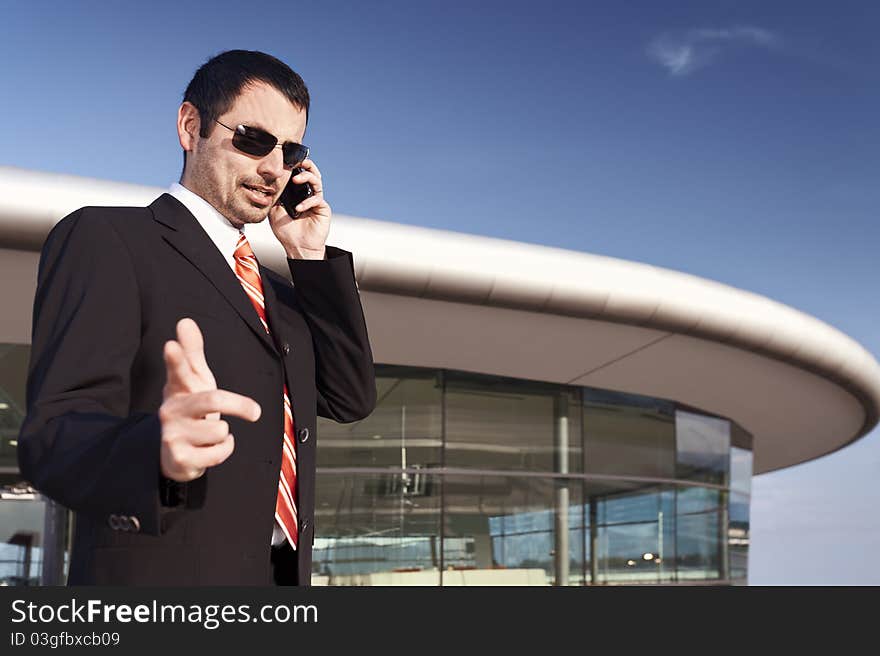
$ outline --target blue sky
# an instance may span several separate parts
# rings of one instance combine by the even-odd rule
[[[216,52],[232,48],[261,49],[282,58],[303,76],[313,97],[307,142],[326,182],[328,199],[336,212],[569,248],[665,266],[754,291],[808,312],[843,330],[879,356],[877,266],[880,136],[880,5],[864,2],[483,2],[308,2],[114,3],[4,2],[0,46],[2,86],[0,164],[163,186],[177,179],[181,160],[173,121],[184,88],[196,67]],[[754,479],[750,579],[752,583],[880,584],[875,555],[880,549],[879,430],[858,443],[817,461]]]

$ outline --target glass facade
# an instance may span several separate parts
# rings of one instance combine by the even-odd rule
[[[319,420],[319,461],[313,582],[319,585],[501,585],[742,584],[747,579],[748,515],[751,473],[751,437],[732,422],[665,400],[610,391],[447,371],[381,365],[377,369],[378,405],[371,417],[350,426]]]
[[[38,585],[42,579],[44,534],[47,511],[52,505],[21,480],[18,471],[16,451],[18,433],[25,414],[25,386],[30,347],[25,345],[0,344],[0,585]]]
[[[749,534],[749,515],[752,473],[753,469],[752,440],[751,436],[735,424],[732,424],[732,442],[730,460],[730,488],[728,502],[728,541],[730,576],[733,581],[744,584],[747,578]]]
[[[440,370],[377,365],[377,408],[367,419],[347,425],[319,419],[318,466],[313,573],[314,585],[528,585],[745,584],[747,576],[752,437],[734,423],[666,400],[602,390]],[[19,478],[14,443],[24,412],[24,390],[29,346],[0,346],[0,466],[4,494],[0,502],[0,584],[63,583],[70,533],[68,512],[31,491]]]

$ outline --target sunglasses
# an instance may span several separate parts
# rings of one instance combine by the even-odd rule
[[[268,155],[275,147],[282,148],[284,168],[292,169],[304,161],[309,155],[309,147],[293,142],[286,142],[278,146],[278,139],[270,133],[258,128],[242,125],[232,128],[215,119],[216,123],[233,132],[232,141],[233,146],[247,154],[262,157]]]

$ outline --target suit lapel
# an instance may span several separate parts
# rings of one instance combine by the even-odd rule
[[[278,351],[281,351],[280,345],[283,340],[277,327],[279,326],[279,319],[277,315],[277,296],[264,266],[258,265],[259,266],[262,283],[264,299],[264,303],[268,323],[272,334],[272,338]]]
[[[296,322],[286,326],[289,338],[283,336],[280,329],[281,321],[277,293],[271,279],[272,275],[278,275],[261,265],[260,269],[263,287],[267,318],[274,341],[279,352],[283,352],[282,347],[287,339],[294,336]],[[294,376],[294,371],[298,369],[295,365],[299,364],[299,370],[303,368],[302,363],[297,363],[297,358],[301,357],[298,349],[293,349],[288,358],[286,352],[281,360],[289,393],[295,423],[297,417],[306,416],[306,409],[303,404],[303,395],[296,392],[301,381]],[[293,347],[288,342],[288,348]]]
[[[156,221],[169,229],[164,231],[163,238],[206,277],[265,345],[277,353],[275,346],[263,327],[253,306],[227,261],[195,218],[179,201],[169,194],[163,194],[149,206]],[[264,281],[264,290],[269,285]],[[269,298],[266,302],[268,313]]]

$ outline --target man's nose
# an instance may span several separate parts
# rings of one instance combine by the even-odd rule
[[[281,177],[285,172],[283,160],[283,153],[281,148],[273,148],[271,152],[261,159],[258,168],[258,173],[266,179],[276,179]]]

